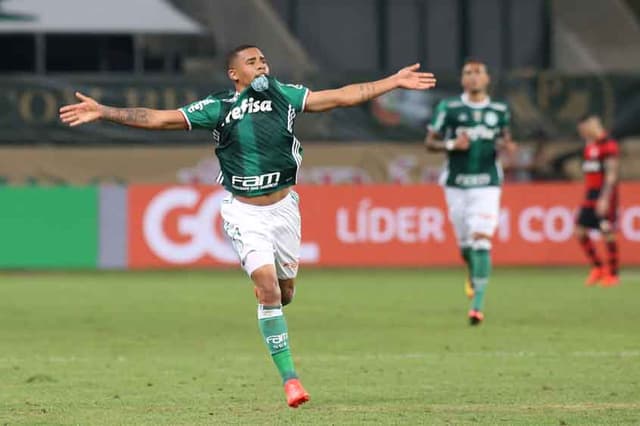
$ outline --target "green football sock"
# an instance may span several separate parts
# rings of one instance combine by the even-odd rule
[[[469,275],[470,277],[471,275],[471,251],[472,251],[471,247],[467,246],[464,246],[460,248],[462,258],[464,259]]]
[[[464,246],[460,248],[461,254],[462,257],[467,265],[470,265],[471,260],[471,256],[472,248],[468,246]]]
[[[475,310],[482,311],[484,300],[485,292],[491,270],[491,263],[490,250],[486,249],[473,249],[471,252],[472,277],[472,281],[474,286],[474,296],[472,302],[472,309]]]
[[[268,349],[284,383],[291,378],[296,378],[297,376],[288,343],[288,331],[286,321],[282,311],[282,305],[270,306],[258,305],[258,319],[259,327]]]

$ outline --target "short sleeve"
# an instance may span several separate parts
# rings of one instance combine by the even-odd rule
[[[620,152],[619,149],[619,145],[616,140],[612,139],[607,140],[606,149],[606,156],[608,157],[612,157],[619,156]]]
[[[307,87],[301,85],[291,84],[286,84],[276,81],[279,88],[289,102],[294,108],[296,112],[302,112],[304,109],[309,91]]]
[[[219,100],[208,97],[204,99],[194,102],[179,109],[187,122],[189,129],[213,129],[216,127],[220,117],[221,105]]]
[[[510,127],[511,123],[511,116],[510,109],[507,107],[501,117],[501,121],[500,124],[501,130],[507,129]]]
[[[428,129],[438,134],[442,134],[446,123],[447,111],[448,111],[446,101],[441,101],[437,106]]]

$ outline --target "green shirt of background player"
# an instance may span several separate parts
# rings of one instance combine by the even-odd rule
[[[461,96],[441,101],[435,111],[425,143],[429,151],[446,152],[447,159],[439,182],[445,187],[445,195],[449,211],[449,217],[453,225],[461,252],[468,269],[465,292],[473,301],[468,316],[471,325],[479,324],[484,319],[483,308],[484,296],[491,269],[490,251],[493,237],[498,223],[500,204],[500,187],[502,183],[502,173],[498,158],[498,149],[513,151],[515,147],[509,130],[510,116],[508,106],[501,102],[492,101],[488,94],[490,79],[485,64],[477,61],[467,61],[462,70],[461,82],[464,92]]]
[[[203,128],[212,131],[221,168],[220,182],[234,195],[224,202],[221,209],[225,230],[231,239],[243,267],[254,282],[258,301],[259,328],[283,381],[289,406],[296,407],[310,398],[297,378],[288,343],[288,332],[281,306],[292,301],[300,248],[300,220],[297,198],[292,191],[303,152],[293,133],[295,114],[301,112],[319,112],[360,104],[397,88],[424,90],[434,87],[436,82],[432,73],[418,72],[419,64],[409,66],[386,78],[377,81],[351,85],[332,90],[312,91],[301,86],[283,84],[269,76],[269,66],[263,53],[256,46],[244,45],[233,50],[227,57],[227,74],[234,86],[234,90],[213,95],[178,110],[158,110],[143,108],[117,108],[103,105],[80,93],[75,94],[81,102],[60,108],[61,120],[72,127],[101,119],[137,128],[164,130]]]

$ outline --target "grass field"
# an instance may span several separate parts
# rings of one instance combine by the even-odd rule
[[[0,424],[192,425],[205,424],[503,424],[560,425],[591,424],[640,424],[640,269],[624,271],[622,286],[613,289],[583,288],[583,269],[496,269],[488,295],[487,320],[480,328],[470,328],[466,321],[467,302],[462,293],[461,270],[308,270],[301,273],[296,301],[286,309],[294,358],[313,401],[297,410],[287,409],[278,376],[258,335],[252,288],[241,272],[96,273],[5,273],[0,275]]]

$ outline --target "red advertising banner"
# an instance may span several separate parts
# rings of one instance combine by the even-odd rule
[[[300,186],[296,188],[301,198],[303,237],[301,263],[325,266],[408,266],[453,265],[460,263],[455,237],[448,221],[442,189],[434,185],[364,185],[360,186]],[[219,209],[226,192],[219,187],[175,186],[130,186],[129,191],[129,264],[131,268],[229,266],[237,264],[237,259],[223,232]],[[585,259],[573,235],[575,214],[583,193],[582,185],[576,183],[566,184],[514,184],[504,188],[499,224],[494,241],[494,260],[497,265],[556,265],[585,264]],[[622,264],[640,264],[640,183],[621,184],[621,207],[619,216],[620,256]]]

